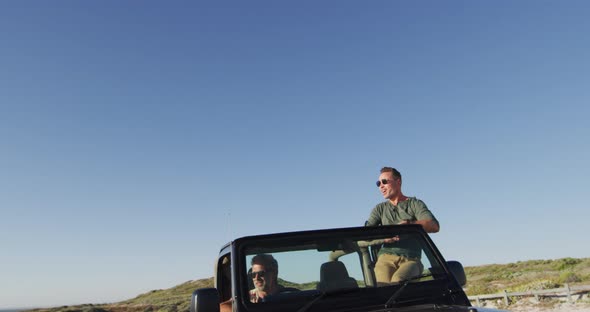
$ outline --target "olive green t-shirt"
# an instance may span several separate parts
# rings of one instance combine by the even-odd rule
[[[373,209],[365,225],[367,226],[390,225],[398,224],[404,220],[414,221],[423,220],[433,220],[438,224],[437,220],[427,207],[424,202],[414,197],[410,197],[403,201],[398,203],[398,205],[393,205],[390,201],[386,201],[379,204]],[[420,258],[421,254],[421,249],[419,243],[409,239],[405,240],[402,238],[397,242],[389,244],[384,244],[378,254],[386,253],[396,255],[402,255],[411,258]]]

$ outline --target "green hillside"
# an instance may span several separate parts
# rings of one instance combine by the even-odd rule
[[[496,264],[468,267],[465,268],[468,281],[465,290],[468,295],[488,294],[500,292],[506,290],[510,292],[558,288],[567,283],[571,285],[582,284],[590,284],[590,258],[564,258],[555,260],[541,260],[519,261],[515,263],[503,264],[502,265]]]
[[[582,284],[590,284],[590,258],[564,258],[553,260],[534,260],[505,264],[495,264],[469,267],[465,267],[468,282],[465,289],[468,295],[496,293],[504,290],[511,291],[521,291],[537,289],[547,289],[561,287],[565,282],[571,285]],[[64,306],[58,308],[29,310],[39,312],[54,312],[58,311],[73,312],[165,312],[188,311],[190,296],[195,289],[213,286],[213,278],[207,278],[193,281],[189,281],[171,288],[163,290],[154,290],[125,301],[109,304],[92,304],[73,306]],[[300,285],[280,280],[282,285],[304,289],[314,288],[313,284]]]

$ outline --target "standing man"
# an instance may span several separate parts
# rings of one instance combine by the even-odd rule
[[[381,193],[386,200],[375,207],[364,225],[369,226],[404,224],[420,224],[426,232],[435,233],[439,231],[439,223],[424,202],[414,197],[407,197],[401,192],[402,178],[400,172],[393,167],[383,167],[380,172],[379,179],[376,183]],[[421,254],[420,247],[409,240],[398,237],[386,240],[379,252],[377,262],[375,266],[375,275],[379,284],[387,284],[404,280],[422,274],[423,266],[420,260]]]
[[[281,292],[284,287],[278,284],[278,263],[271,254],[258,254],[251,259],[251,272],[249,273],[254,285],[254,289],[250,290],[250,301],[254,303],[262,302],[266,296]]]

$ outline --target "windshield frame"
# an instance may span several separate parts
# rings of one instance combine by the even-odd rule
[[[317,242],[323,242],[327,245],[341,246],[346,245],[344,238],[350,237],[357,239],[362,237],[370,240],[379,237],[385,237],[392,234],[398,235],[414,235],[420,238],[421,246],[431,265],[436,266],[436,272],[432,272],[434,276],[432,280],[420,281],[428,289],[441,290],[459,286],[451,276],[444,259],[430,238],[419,225],[398,225],[394,226],[362,227],[320,230],[280,233],[245,237],[235,240],[236,245],[237,257],[234,268],[236,278],[235,282],[239,284],[240,293],[236,294],[243,305],[250,309],[260,311],[278,309],[297,311],[296,306],[302,307],[306,303],[321,295],[320,291],[307,291],[298,295],[290,295],[293,299],[288,296],[286,302],[274,302],[267,304],[260,304],[250,303],[249,294],[248,278],[245,273],[250,267],[246,256],[271,250],[275,252],[281,251],[300,250],[302,246],[317,248]],[[363,255],[359,254],[359,260],[363,265],[363,276],[365,280],[366,287],[360,287],[359,292],[363,293],[363,300],[359,300],[358,295],[350,292],[345,292],[337,297],[346,301],[345,297],[355,297],[354,300],[366,306],[372,303],[376,305],[384,304],[396,290],[400,288],[400,284],[394,284],[383,287],[374,287],[368,279],[372,276],[366,272],[366,259],[362,259]],[[399,301],[412,297],[414,286],[410,283]],[[319,301],[333,302],[333,296],[327,296]],[[343,254],[358,253],[358,249]],[[297,247],[283,245],[299,245]],[[436,292],[432,296],[439,296]]]

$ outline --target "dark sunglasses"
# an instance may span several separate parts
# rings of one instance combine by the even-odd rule
[[[382,185],[380,184],[386,185],[390,182],[392,182],[396,180],[392,180],[382,179],[376,182],[377,187],[379,187]]]
[[[254,279],[260,277],[260,278],[264,278],[267,272],[263,270],[262,271],[252,272],[249,273],[249,275],[250,279]]]

